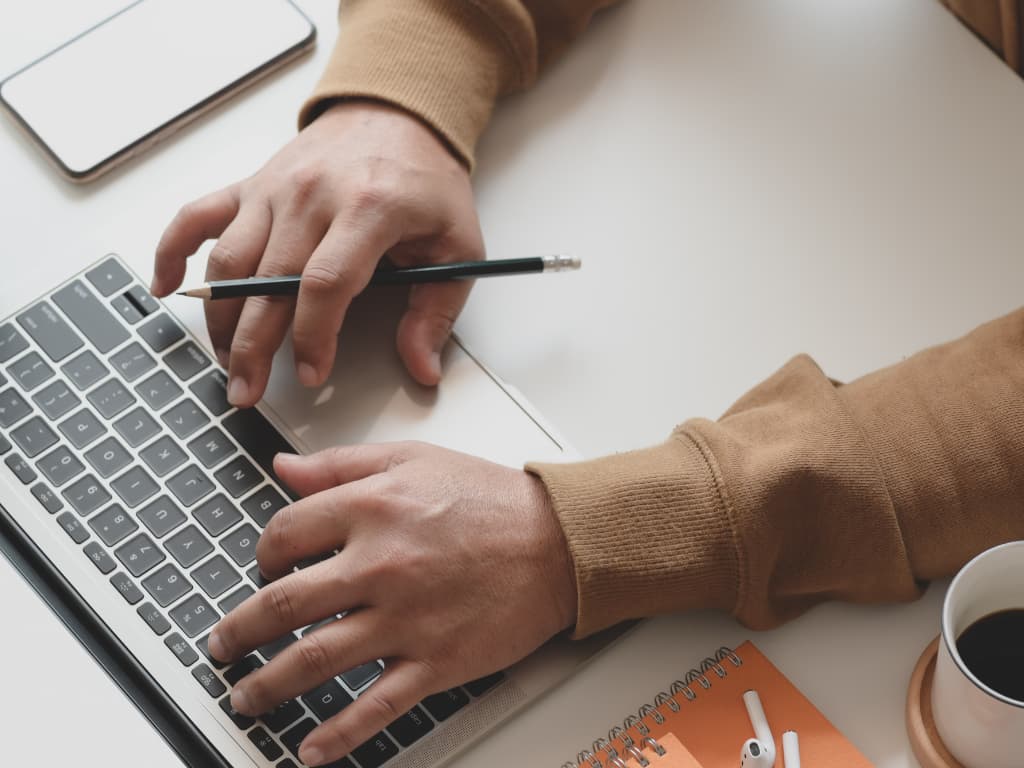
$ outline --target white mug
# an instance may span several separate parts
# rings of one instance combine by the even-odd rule
[[[952,582],[944,600],[939,647],[932,691],[932,707],[936,729],[947,749],[966,768],[1020,768],[1024,763],[1024,702],[1012,699],[990,688],[980,681],[964,663],[957,650],[957,638],[974,622],[994,612],[1010,609],[1024,609],[1024,540],[998,546],[983,552],[964,566]]]

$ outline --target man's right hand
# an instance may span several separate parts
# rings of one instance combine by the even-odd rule
[[[185,274],[185,261],[206,239],[219,238],[208,256],[207,281],[258,276],[303,274],[299,297],[256,297],[206,302],[207,327],[219,360],[229,368],[228,399],[237,406],[250,406],[259,400],[265,390],[274,353],[281,344],[291,322],[298,379],[306,386],[322,385],[334,362],[337,336],[351,299],[365,288],[384,254],[399,266],[483,259],[484,248],[467,169],[426,125],[400,109],[369,102],[342,102],[327,110],[282,149],[254,176],[185,205],[166,229],[157,249],[152,293],[162,298],[177,289]],[[411,375],[422,384],[433,385],[440,381],[440,354],[472,284],[458,281],[413,287],[396,337],[398,351]]]

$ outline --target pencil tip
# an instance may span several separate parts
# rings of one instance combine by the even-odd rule
[[[186,296],[190,295],[188,291],[178,291],[177,293],[176,291],[176,295]]]

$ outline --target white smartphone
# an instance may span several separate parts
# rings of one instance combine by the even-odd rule
[[[139,0],[0,82],[0,102],[38,143],[65,176],[74,181],[89,181],[143,150],[249,84],[314,47],[315,25],[289,0]]]

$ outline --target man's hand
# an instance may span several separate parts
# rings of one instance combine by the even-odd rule
[[[184,206],[165,231],[157,249],[152,293],[164,297],[179,287],[185,272],[185,261],[206,239],[219,238],[209,255],[206,280],[303,274],[299,297],[264,297],[206,302],[208,331],[219,360],[229,368],[228,400],[239,406],[253,405],[264,393],[274,352],[282,343],[292,318],[295,359],[299,380],[308,387],[321,385],[329,373],[335,357],[336,339],[351,299],[365,288],[380,259],[386,254],[398,266],[483,259],[484,250],[468,172],[427,127],[401,110],[373,103],[351,102],[331,107],[284,147],[256,175]],[[468,295],[470,283],[459,281],[412,287],[407,310],[398,328],[397,349],[411,375],[423,384],[436,384],[441,376],[439,354]]]
[[[303,637],[236,685],[231,700],[236,711],[255,716],[361,664],[383,657],[386,671],[363,695],[306,737],[300,758],[308,765],[321,765],[347,754],[429,695],[509,666],[573,623],[576,615],[576,583],[564,536],[540,480],[526,473],[429,445],[404,443],[338,448],[307,457],[279,455],[274,466],[284,482],[306,497],[275,514],[256,548],[260,570],[273,581],[224,618],[212,632],[208,647],[214,656],[228,662],[286,633],[343,612],[346,616]],[[336,550],[340,553],[294,573],[292,569],[300,560]]]

